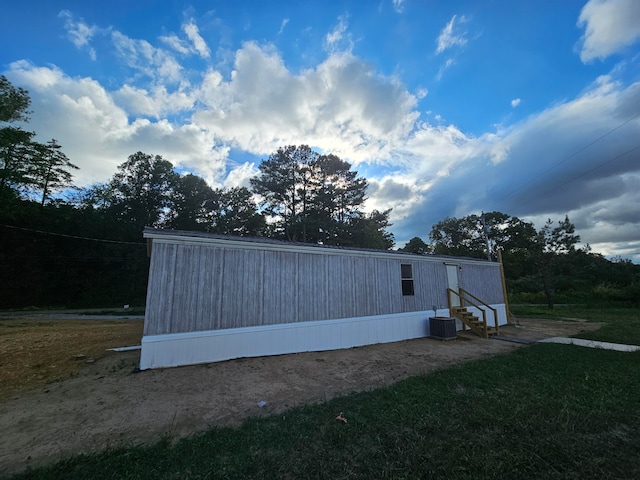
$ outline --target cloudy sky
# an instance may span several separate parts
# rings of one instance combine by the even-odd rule
[[[370,183],[367,209],[392,208],[393,231],[399,247],[415,235],[426,240],[433,224],[447,217],[496,210],[526,219],[540,227],[548,217],[556,221],[569,214],[583,240],[596,252],[640,261],[640,0],[538,0],[534,1],[490,0],[254,1],[191,0],[166,2],[115,0],[105,2],[34,0],[5,2],[0,7],[0,70],[13,84],[30,90],[33,111],[30,127],[44,141],[56,137],[69,158],[82,169],[75,176],[79,186],[108,180],[127,156],[137,151],[161,155],[181,169],[202,175],[213,186],[247,185],[259,162],[282,145],[307,144],[322,152],[333,152],[351,163]]]

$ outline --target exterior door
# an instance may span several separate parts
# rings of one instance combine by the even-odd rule
[[[447,264],[446,267],[448,283],[448,287],[456,292],[460,291],[459,290],[458,271],[458,265],[451,265]],[[451,306],[460,306],[460,299],[458,295],[451,294]]]

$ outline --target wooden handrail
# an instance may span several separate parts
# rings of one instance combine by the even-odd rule
[[[450,288],[447,288],[449,306],[450,310],[452,306],[452,294],[454,294],[460,299],[461,307],[465,307],[467,302],[482,312],[483,320],[483,324],[486,337],[487,327],[486,311],[483,306],[489,309],[493,312],[494,322],[494,326],[496,334],[499,334],[499,322],[497,310],[479,298],[460,287],[458,292]],[[476,300],[479,304],[465,297],[466,296],[471,297],[471,299]]]
[[[464,308],[466,307],[465,302],[465,298],[460,295],[460,293],[450,288],[447,289],[448,293],[449,306],[450,312],[452,307],[452,299],[451,294],[455,294],[460,298],[461,302],[460,306]],[[486,319],[486,315],[484,309],[483,309],[472,301],[467,301],[472,305],[479,309],[482,313],[483,317],[483,337],[486,338],[488,337],[488,333]],[[462,322],[463,328],[463,332],[466,328],[464,321]]]
[[[462,288],[459,288],[460,292],[464,294],[469,296],[489,309],[492,310],[494,318],[494,326],[496,334],[499,334],[499,322],[497,310],[479,298]],[[484,312],[484,309],[477,305],[474,305],[480,309]],[[460,296],[460,298],[464,301],[464,296]]]

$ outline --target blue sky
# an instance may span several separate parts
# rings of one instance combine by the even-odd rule
[[[431,225],[447,217],[497,210],[529,220],[539,228],[547,218],[558,220],[568,214],[581,236],[596,252],[640,261],[640,4],[637,0],[471,1],[409,0],[295,2],[245,1],[102,2],[39,0],[28,2],[4,2],[0,9],[0,70],[15,85],[28,89],[33,100],[30,127],[44,140],[57,138],[69,158],[82,169],[75,175],[79,186],[108,180],[127,156],[139,150],[164,156],[182,170],[201,174],[213,186],[246,185],[261,160],[285,144],[307,144],[323,152],[333,152],[349,162],[370,181],[368,209],[392,208],[393,231],[399,247],[415,235],[427,240]]]

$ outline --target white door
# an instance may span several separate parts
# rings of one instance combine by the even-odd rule
[[[446,267],[448,283],[448,287],[456,292],[460,291],[459,290],[458,275],[458,265],[451,265],[447,264]],[[451,306],[460,306],[460,300],[459,295],[451,294]]]

